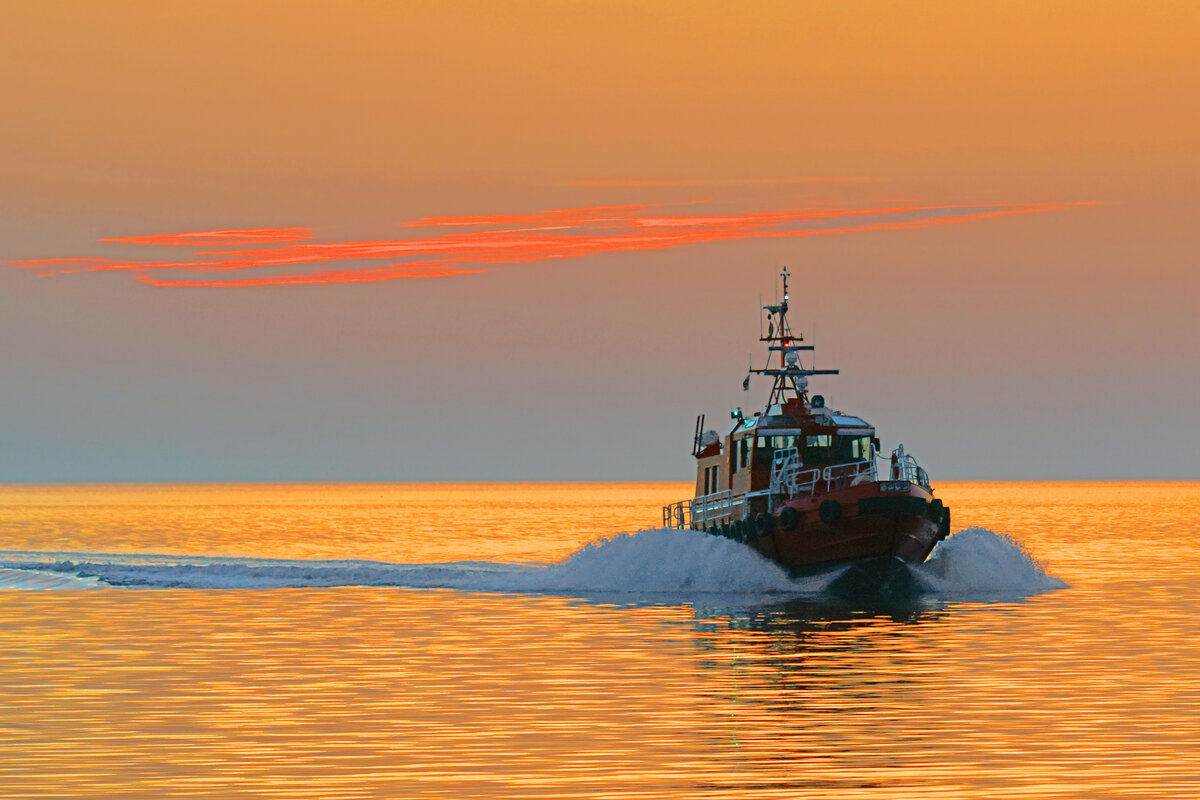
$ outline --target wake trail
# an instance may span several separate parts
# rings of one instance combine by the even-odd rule
[[[430,564],[397,564],[369,561],[329,561],[80,554],[0,553],[0,588],[85,588],[98,585],[137,588],[260,589],[295,587],[376,586],[485,592],[665,600],[717,595],[764,602],[823,598],[844,568],[834,568],[812,576],[796,578],[751,549],[725,538],[689,531],[662,529],[620,535],[587,545],[561,563],[548,565],[465,562]],[[975,527],[953,535],[938,546],[929,562],[910,569],[921,596],[951,600],[1016,599],[1066,586],[1048,574],[1013,539]]]

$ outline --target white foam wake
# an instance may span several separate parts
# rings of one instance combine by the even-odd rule
[[[981,528],[969,528],[955,534],[938,545],[929,560],[915,569],[928,594],[955,600],[987,600],[1016,599],[1067,587],[1063,581],[1047,573],[1021,545],[1010,537]]]
[[[101,588],[97,577],[82,577],[58,572],[19,568],[0,568],[0,590],[9,589],[37,590],[86,589]]]
[[[95,554],[62,554],[55,560],[45,560],[48,554],[0,554],[0,579],[7,573],[61,577],[64,581],[98,581],[110,586],[155,588],[256,589],[291,587],[383,586],[509,593],[541,593],[573,596],[652,595],[658,600],[708,595],[754,597],[766,602],[795,598],[820,599],[842,571],[839,567],[813,577],[795,578],[748,547],[724,538],[680,530],[649,530],[615,536],[586,546],[560,564],[540,565],[469,562],[434,564],[393,564],[365,561],[312,561],[157,556],[99,556]],[[1011,539],[980,529],[968,529],[941,543],[928,563],[912,569],[920,594],[951,600],[1015,598],[1059,588],[1065,584],[1043,572],[1028,554]]]

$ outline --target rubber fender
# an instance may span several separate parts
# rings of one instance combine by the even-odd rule
[[[735,534],[733,538],[737,541],[744,542],[750,538],[751,524],[747,518],[736,522],[735,525]]]
[[[943,514],[940,526],[939,527],[939,540],[944,539],[950,534],[951,528],[951,513],[949,508],[945,507],[943,510]]]
[[[837,500],[827,499],[822,502],[819,507],[819,516],[822,522],[828,525],[834,525],[839,521],[842,515],[842,505]]]
[[[715,532],[719,535],[725,537],[730,537],[730,526],[728,523],[724,523],[716,527]]]
[[[795,530],[799,523],[800,519],[800,513],[795,507],[787,506],[781,510],[779,517],[779,525],[782,530],[787,531]]]
[[[934,499],[929,502],[927,509],[927,515],[932,521],[939,522],[941,521],[944,505],[942,499]]]
[[[771,533],[775,525],[775,519],[771,514],[764,512],[760,512],[755,519],[755,528],[759,534],[767,534]]]

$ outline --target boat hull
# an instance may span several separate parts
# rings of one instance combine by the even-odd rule
[[[847,568],[830,583],[826,589],[827,594],[860,601],[871,599],[883,602],[905,601],[921,595],[921,587],[909,569],[910,564],[900,559],[884,556],[851,561]],[[819,571],[822,567],[814,567],[809,570]]]
[[[767,558],[794,572],[844,563],[912,564],[924,563],[936,544],[949,533],[950,511],[929,492],[914,485],[900,492],[885,492],[879,487],[889,485],[872,482],[864,485],[789,501],[770,513],[753,513],[741,523],[741,540]]]
[[[791,570],[815,565],[874,558],[893,558],[909,564],[918,564],[924,562],[939,539],[940,525],[927,515],[901,511],[884,512],[848,515],[832,523],[807,518],[793,530],[781,530],[777,523],[774,530],[752,536],[746,543],[766,557]]]

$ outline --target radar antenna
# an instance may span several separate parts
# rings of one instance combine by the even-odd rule
[[[768,366],[762,369],[752,369],[751,373],[774,377],[774,382],[766,407],[766,413],[775,405],[783,405],[788,399],[798,399],[807,405],[808,375],[838,375],[839,370],[818,370],[804,367],[800,359],[801,351],[814,351],[813,345],[800,344],[805,340],[802,333],[794,334],[787,319],[790,300],[789,280],[790,274],[785,265],[780,273],[783,291],[782,302],[762,307],[768,314],[768,335],[759,339],[767,344],[769,353],[779,352],[778,366],[773,367],[768,358]]]

